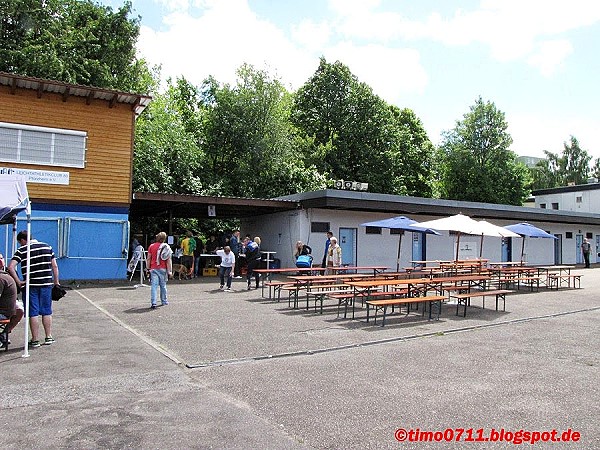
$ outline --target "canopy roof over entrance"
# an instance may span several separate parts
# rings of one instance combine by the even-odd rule
[[[130,218],[159,217],[195,218],[202,219],[215,218],[226,219],[251,217],[273,213],[299,209],[300,205],[297,201],[287,200],[257,199],[233,197],[201,196],[178,194],[167,194],[135,192],[130,207]],[[213,211],[214,215],[209,214]]]

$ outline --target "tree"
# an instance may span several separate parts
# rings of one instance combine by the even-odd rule
[[[427,182],[423,183],[432,157],[432,147],[419,121],[411,111],[391,107],[373,93],[371,88],[357,79],[345,65],[338,61],[331,65],[322,57],[315,73],[295,94],[291,118],[292,122],[314,145],[304,157],[316,165],[319,171],[334,179],[368,182],[371,190],[384,193],[403,193],[428,196],[431,192]],[[416,164],[412,164],[412,156],[423,158]],[[421,164],[415,173],[411,170]]]
[[[548,151],[544,151],[546,158],[538,163],[531,171],[533,180],[532,189],[543,189],[569,185],[570,184],[582,184],[586,183],[589,176],[595,169],[590,169],[590,163],[592,158],[585,150],[581,149],[578,140],[572,135],[569,142],[563,142],[563,151],[561,156]]]
[[[197,144],[197,137],[188,126],[189,117],[187,109],[181,110],[181,97],[188,94],[186,79],[181,79],[174,83],[169,79],[167,91],[163,94],[158,94],[137,121],[133,167],[133,191],[190,194],[203,194],[202,168],[205,156]]]
[[[516,156],[509,148],[513,140],[506,130],[508,126],[503,113],[491,102],[485,102],[479,97],[468,113],[464,115],[462,121],[457,121],[454,129],[444,133],[443,140],[440,149],[441,182],[440,187],[444,198],[459,200],[502,204],[521,205],[530,193],[526,187],[530,181],[528,172],[525,166],[516,160]]]
[[[325,180],[317,173],[315,168],[305,165],[294,149],[295,135],[289,121],[291,97],[280,81],[271,77],[267,72],[256,69],[249,65],[243,65],[238,71],[238,79],[235,86],[221,85],[213,78],[206,79],[202,88],[204,107],[203,134],[205,138],[204,148],[207,156],[206,170],[212,178],[210,184],[219,194],[255,197],[266,197],[296,192],[325,185]]]
[[[70,83],[137,92],[147,92],[149,79],[146,64],[143,60],[136,60],[135,47],[139,32],[139,18],[129,18],[132,12],[131,2],[127,2],[115,12],[109,7],[100,5],[87,0],[5,0],[0,3],[0,70],[23,75],[51,79]]]

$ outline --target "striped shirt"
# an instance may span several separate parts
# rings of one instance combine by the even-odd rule
[[[54,253],[50,245],[33,239],[29,242],[31,247],[30,254],[31,265],[30,280],[30,286],[35,286],[40,287],[53,285],[53,278],[52,261],[55,257]],[[24,280],[26,276],[27,264],[27,245],[18,248],[12,258],[17,264],[21,263],[21,272]]]

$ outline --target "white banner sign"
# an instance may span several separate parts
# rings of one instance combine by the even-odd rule
[[[69,185],[70,177],[69,172],[48,171],[27,169],[10,168],[6,167],[0,167],[0,175],[16,175],[24,177],[27,183],[39,183],[59,185]]]

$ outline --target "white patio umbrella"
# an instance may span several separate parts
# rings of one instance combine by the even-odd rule
[[[501,238],[510,237],[519,237],[521,236],[503,227],[498,226],[484,220],[478,221],[481,231],[480,255],[480,259],[482,256],[483,242],[484,236],[501,237]]]
[[[421,228],[427,228],[437,230],[443,230],[452,231],[457,233],[456,252],[456,256],[455,260],[458,260],[458,256],[460,239],[461,234],[475,234],[477,235],[482,234],[480,223],[468,216],[462,214],[458,214],[452,216],[419,223],[415,225]]]

